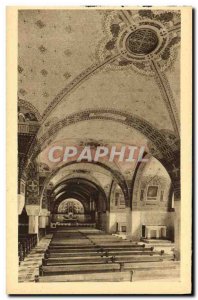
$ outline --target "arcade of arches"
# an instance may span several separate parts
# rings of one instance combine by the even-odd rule
[[[148,10],[144,11],[127,11],[93,10],[63,11],[19,10],[19,43],[18,126],[18,172],[19,176],[18,195],[19,233],[36,234],[38,240],[58,226],[89,226],[103,230],[108,233],[121,235],[134,241],[149,239],[170,240],[174,245],[176,254],[179,259],[180,247],[180,153],[179,116],[180,14],[176,11],[165,13],[158,11],[152,13]],[[75,159],[53,163],[47,159],[47,151],[54,145],[75,145],[79,147],[88,146],[95,150],[98,146],[126,145],[145,146],[144,157],[148,162],[133,161],[128,163],[105,161],[92,162],[84,160],[80,162]],[[140,48],[137,41],[144,35],[145,42]],[[129,22],[138,30],[134,31]],[[160,233],[155,229],[161,227]]]

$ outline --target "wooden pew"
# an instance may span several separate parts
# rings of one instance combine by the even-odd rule
[[[126,262],[148,262],[153,261],[151,262],[157,261],[155,262],[166,261],[173,261],[174,259],[174,255],[164,254],[166,255],[156,255],[148,256],[144,255],[128,256],[120,256],[112,257],[111,260],[113,262],[119,262],[117,263]]]
[[[123,270],[129,270],[127,269],[137,270],[142,269],[140,270],[149,269],[178,269],[180,265],[180,262],[178,261],[170,261],[162,260],[164,261],[156,262],[157,261],[151,262],[138,262],[132,263],[130,262],[120,263],[120,269]]]
[[[62,242],[58,241],[60,242],[55,242],[53,241],[49,244],[53,245],[62,246],[71,246],[69,245],[73,246],[75,245],[78,246],[88,246],[93,244],[88,240],[86,241],[71,241],[67,240],[67,241]]]
[[[40,277],[38,276],[35,277],[35,281],[38,282],[70,282],[89,281],[93,282],[97,281],[106,282],[113,282],[128,281],[132,281],[132,272],[128,271],[120,272],[109,272],[93,273],[71,274],[67,275],[45,276]]]
[[[25,256],[23,249],[22,243],[20,241],[18,244],[18,252],[19,264],[20,266],[20,262],[24,260]]]
[[[29,240],[26,238],[20,238],[19,241],[22,246],[23,252],[24,257],[26,257],[29,253],[31,249],[30,246]]]
[[[174,260],[174,256],[172,255],[155,255],[155,254],[151,256],[149,255],[132,255],[124,256],[118,255],[120,256],[104,257],[76,257],[70,257],[64,258],[66,257],[60,258],[44,258],[42,262],[43,265],[52,265],[81,264],[85,264],[94,263],[92,264],[99,263],[114,263],[119,262],[117,263],[124,262],[136,262],[143,261],[141,262],[153,261]]]
[[[57,254],[57,256],[73,256],[87,255],[85,256],[91,255],[96,253],[97,254],[103,255],[109,253],[113,255],[116,255],[120,253],[132,254],[140,253],[144,253],[148,254],[150,252],[154,253],[153,252],[153,248],[151,247],[149,248],[145,248],[141,249],[137,248],[127,249],[121,249],[123,248],[116,249],[112,248],[108,249],[97,248],[87,249],[60,249],[48,248],[46,251],[47,254]]]
[[[136,246],[138,245],[131,243],[133,242],[125,241],[116,241],[112,242],[110,241],[102,242],[102,241],[97,243],[93,243],[96,244],[102,247],[108,247],[110,246],[117,247],[115,246],[120,247],[125,247],[132,246]]]
[[[82,248],[78,249],[80,248],[57,248],[51,247],[49,246],[47,250],[48,251],[52,253],[79,253],[83,252],[83,253],[87,252],[88,253],[95,252],[99,251],[100,248],[96,247]]]
[[[36,234],[19,234],[19,239],[18,237],[19,242],[23,242],[26,241],[28,249],[29,250],[30,250],[35,246],[37,242],[37,238]]]
[[[52,266],[40,266],[39,271],[39,276],[57,275],[64,274],[89,272],[91,273],[95,272],[114,271],[118,270],[123,271],[129,270],[133,271],[142,270],[140,271],[149,270],[169,270],[170,274],[173,270],[178,270],[179,264],[179,262],[173,261],[164,261],[162,262],[131,263],[122,263],[102,264],[74,265]]]
[[[121,251],[125,252],[130,251],[140,251],[144,252],[153,251],[153,247],[144,248],[138,247],[113,247],[105,248],[97,246],[85,247],[78,248],[66,247],[59,247],[49,245],[48,250],[50,251],[48,252],[67,253],[73,252],[71,253],[86,252],[92,252],[99,251],[97,252],[115,251]]]
[[[180,276],[180,270],[178,269],[167,269],[162,270],[151,269],[147,270],[137,270],[133,272],[133,276],[132,281],[136,281],[155,280],[165,279],[168,281],[172,281],[172,279],[176,279],[178,280]]]
[[[133,282],[138,281],[143,281],[148,280],[150,281],[163,279],[169,281],[173,279],[178,280],[180,275],[179,269],[166,269],[162,271],[161,269],[149,269],[145,270],[125,271],[103,272],[81,273],[77,274],[55,275],[41,276],[36,276],[35,279],[36,282],[68,282],[89,281],[93,282],[95,281],[104,282],[129,281]]]
[[[110,263],[112,262],[110,258],[94,257],[86,257],[78,258],[73,257],[69,258],[49,258],[45,259],[45,257],[42,261],[42,265],[51,265],[49,266],[58,265],[75,264],[88,264],[92,263],[94,264],[101,263],[105,264],[106,263]]]
[[[24,259],[30,252],[32,248],[36,245],[37,241],[37,236],[33,234],[19,234],[18,241],[18,251],[19,263],[24,260]]]
[[[79,273],[86,272],[107,271],[111,270],[110,271],[120,270],[120,264],[116,263],[108,264],[104,264],[100,263],[102,264],[94,264],[88,265],[90,264],[80,265],[82,264],[76,265],[50,266],[40,266],[39,271],[39,275],[42,276],[52,275],[67,274],[72,272]]]
[[[146,248],[145,245],[134,245],[130,244],[126,245],[118,244],[99,245],[92,245],[94,244],[86,245],[63,245],[49,243],[49,248],[54,249],[88,249],[95,249],[93,248],[106,249],[139,249]]]
[[[136,281],[142,278],[146,280],[154,278],[167,278],[169,274],[173,272],[173,278],[178,278],[178,265],[174,260],[174,255],[168,254],[164,254],[164,251],[154,251],[154,247],[145,247],[145,245],[125,240],[106,234],[100,231],[92,232],[88,228],[85,230],[66,230],[64,229],[56,231],[50,244],[46,251],[45,256],[39,269],[39,277],[36,278],[36,281],[43,282],[59,282],[82,281]]]

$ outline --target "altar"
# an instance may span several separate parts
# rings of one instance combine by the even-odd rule
[[[163,225],[142,225],[142,237],[148,239],[156,238],[157,239],[164,238],[164,240],[167,236],[167,226]]]

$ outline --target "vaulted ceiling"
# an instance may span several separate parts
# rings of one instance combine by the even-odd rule
[[[176,136],[178,123],[180,90],[179,70],[180,66],[179,47],[180,17],[178,11],[174,10],[169,12],[144,10],[138,11],[102,10],[98,9],[58,10],[19,10],[18,63],[18,98],[30,102],[41,117],[41,126],[38,132],[38,139],[50,129],[57,128],[58,122],[75,113],[86,112],[92,109],[99,111],[109,110],[112,114],[115,109],[121,113],[125,112],[147,122],[161,133],[168,132]],[[110,115],[104,119],[98,118],[92,120],[87,119],[82,122],[76,116],[76,121],[69,126],[60,126],[55,135],[49,134],[49,141],[48,146],[53,142],[72,140],[76,143],[89,142],[97,142],[102,144],[121,143],[136,145],[147,145],[149,139],[144,133],[121,122],[117,124]],[[122,43],[126,39],[125,50]],[[42,152],[38,158],[42,162]],[[127,40],[124,35],[128,34]]]
[[[63,88],[84,70],[99,60],[98,49],[101,41],[106,38],[105,25],[107,28],[107,18],[112,15],[112,11],[102,10],[23,10],[19,12],[19,36],[18,40],[19,44],[19,89],[18,87],[19,97],[25,99],[34,105],[42,115],[44,111],[50,103]],[[131,68],[127,67],[128,68],[116,69],[107,68],[95,73],[92,77],[85,81],[74,91],[68,96],[63,99],[62,104],[58,106],[51,116],[60,118],[70,113],[89,108],[111,108],[113,107],[135,113],[153,123],[156,127],[171,129],[172,127],[167,110],[162,98],[154,77],[150,76],[146,77],[136,72]],[[174,96],[175,102],[179,104],[179,55],[177,55],[174,62],[166,71],[166,75],[169,80]],[[167,22],[168,26],[173,26],[174,20]],[[119,15],[119,11],[114,11],[113,14]],[[136,15],[137,11],[132,12]]]

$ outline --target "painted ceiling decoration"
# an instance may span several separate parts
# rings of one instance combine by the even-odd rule
[[[30,112],[34,113],[34,114],[36,118],[36,120],[34,118],[34,121],[37,121],[40,122],[42,118],[38,110],[29,102],[25,100],[18,98],[18,106],[19,110],[24,109],[25,109]]]
[[[152,11],[148,10],[60,10],[19,10],[19,29],[18,48],[19,52],[18,67],[18,101],[20,120],[24,121],[22,114],[26,114],[28,122],[34,115],[37,121],[38,126],[34,133],[33,141],[28,149],[28,159],[23,164],[23,173],[28,173],[31,166],[31,161],[38,161],[41,174],[47,178],[45,182],[46,188],[65,165],[58,165],[54,170],[44,161],[39,159],[47,148],[64,138],[67,143],[69,138],[75,138],[77,145],[96,147],[100,145],[108,146],[115,141],[120,143],[136,144],[141,141],[146,147],[146,151],[155,157],[170,169],[170,177],[174,170],[173,161],[179,162],[179,133],[180,129],[179,114],[180,84],[179,80],[180,42],[180,14],[176,10],[164,12],[159,10]],[[127,181],[132,178],[136,167],[121,170],[120,166],[111,165],[103,166],[120,185],[127,199]],[[116,123],[117,131],[113,133],[111,124]],[[80,165],[75,165],[76,170],[79,174]],[[67,175],[75,176],[72,172]],[[77,21],[81,18],[81,24]]]
[[[46,148],[52,141],[57,132],[62,128],[66,126],[69,126],[76,123],[84,120],[99,119],[109,120],[122,123],[132,127],[136,129],[146,136],[152,143],[158,147],[159,151],[159,157],[161,152],[166,156],[170,158],[172,157],[172,153],[171,148],[169,150],[169,146],[161,133],[151,126],[152,125],[137,116],[133,116],[121,111],[100,109],[102,110],[89,110],[82,112],[69,116],[64,119],[59,121],[55,124],[50,127],[48,131],[44,133],[42,137],[37,141],[37,145],[34,145],[34,149],[32,146],[32,152],[33,150],[32,156],[35,157],[39,154],[40,150]]]
[[[123,68],[130,67],[142,74],[156,77],[156,81],[160,89],[173,123],[174,130],[178,133],[178,116],[173,97],[164,72],[174,62],[177,53],[176,49],[179,44],[180,38],[179,34],[180,26],[180,17],[178,12],[172,12],[162,13],[159,11],[154,12],[150,11],[127,11],[117,11],[105,13],[102,20],[104,31],[106,36],[96,49],[97,53],[96,57],[97,62],[86,69],[79,74],[63,89],[55,97],[46,107],[42,115],[42,122],[44,122],[52,111],[60,102],[67,95],[85,80],[104,67],[119,67]],[[41,20],[37,20],[34,24],[40,31],[45,30],[48,25]],[[47,77],[49,72],[44,68],[39,71],[43,77]],[[38,48],[40,52],[45,53],[48,49],[41,44]],[[24,75],[24,67],[19,65],[19,73]],[[62,75],[68,79],[71,75],[66,72]],[[49,92],[43,90],[43,95],[48,98]],[[28,20],[23,21],[23,26],[28,24]],[[42,41],[44,34],[39,36]],[[67,48],[66,53],[72,54]],[[32,13],[34,18],[38,15]],[[45,80],[42,85],[46,85]],[[37,24],[43,24],[42,27]],[[37,14],[41,14],[40,10]],[[44,59],[41,60],[45,63]],[[26,46],[32,48],[31,46]]]

